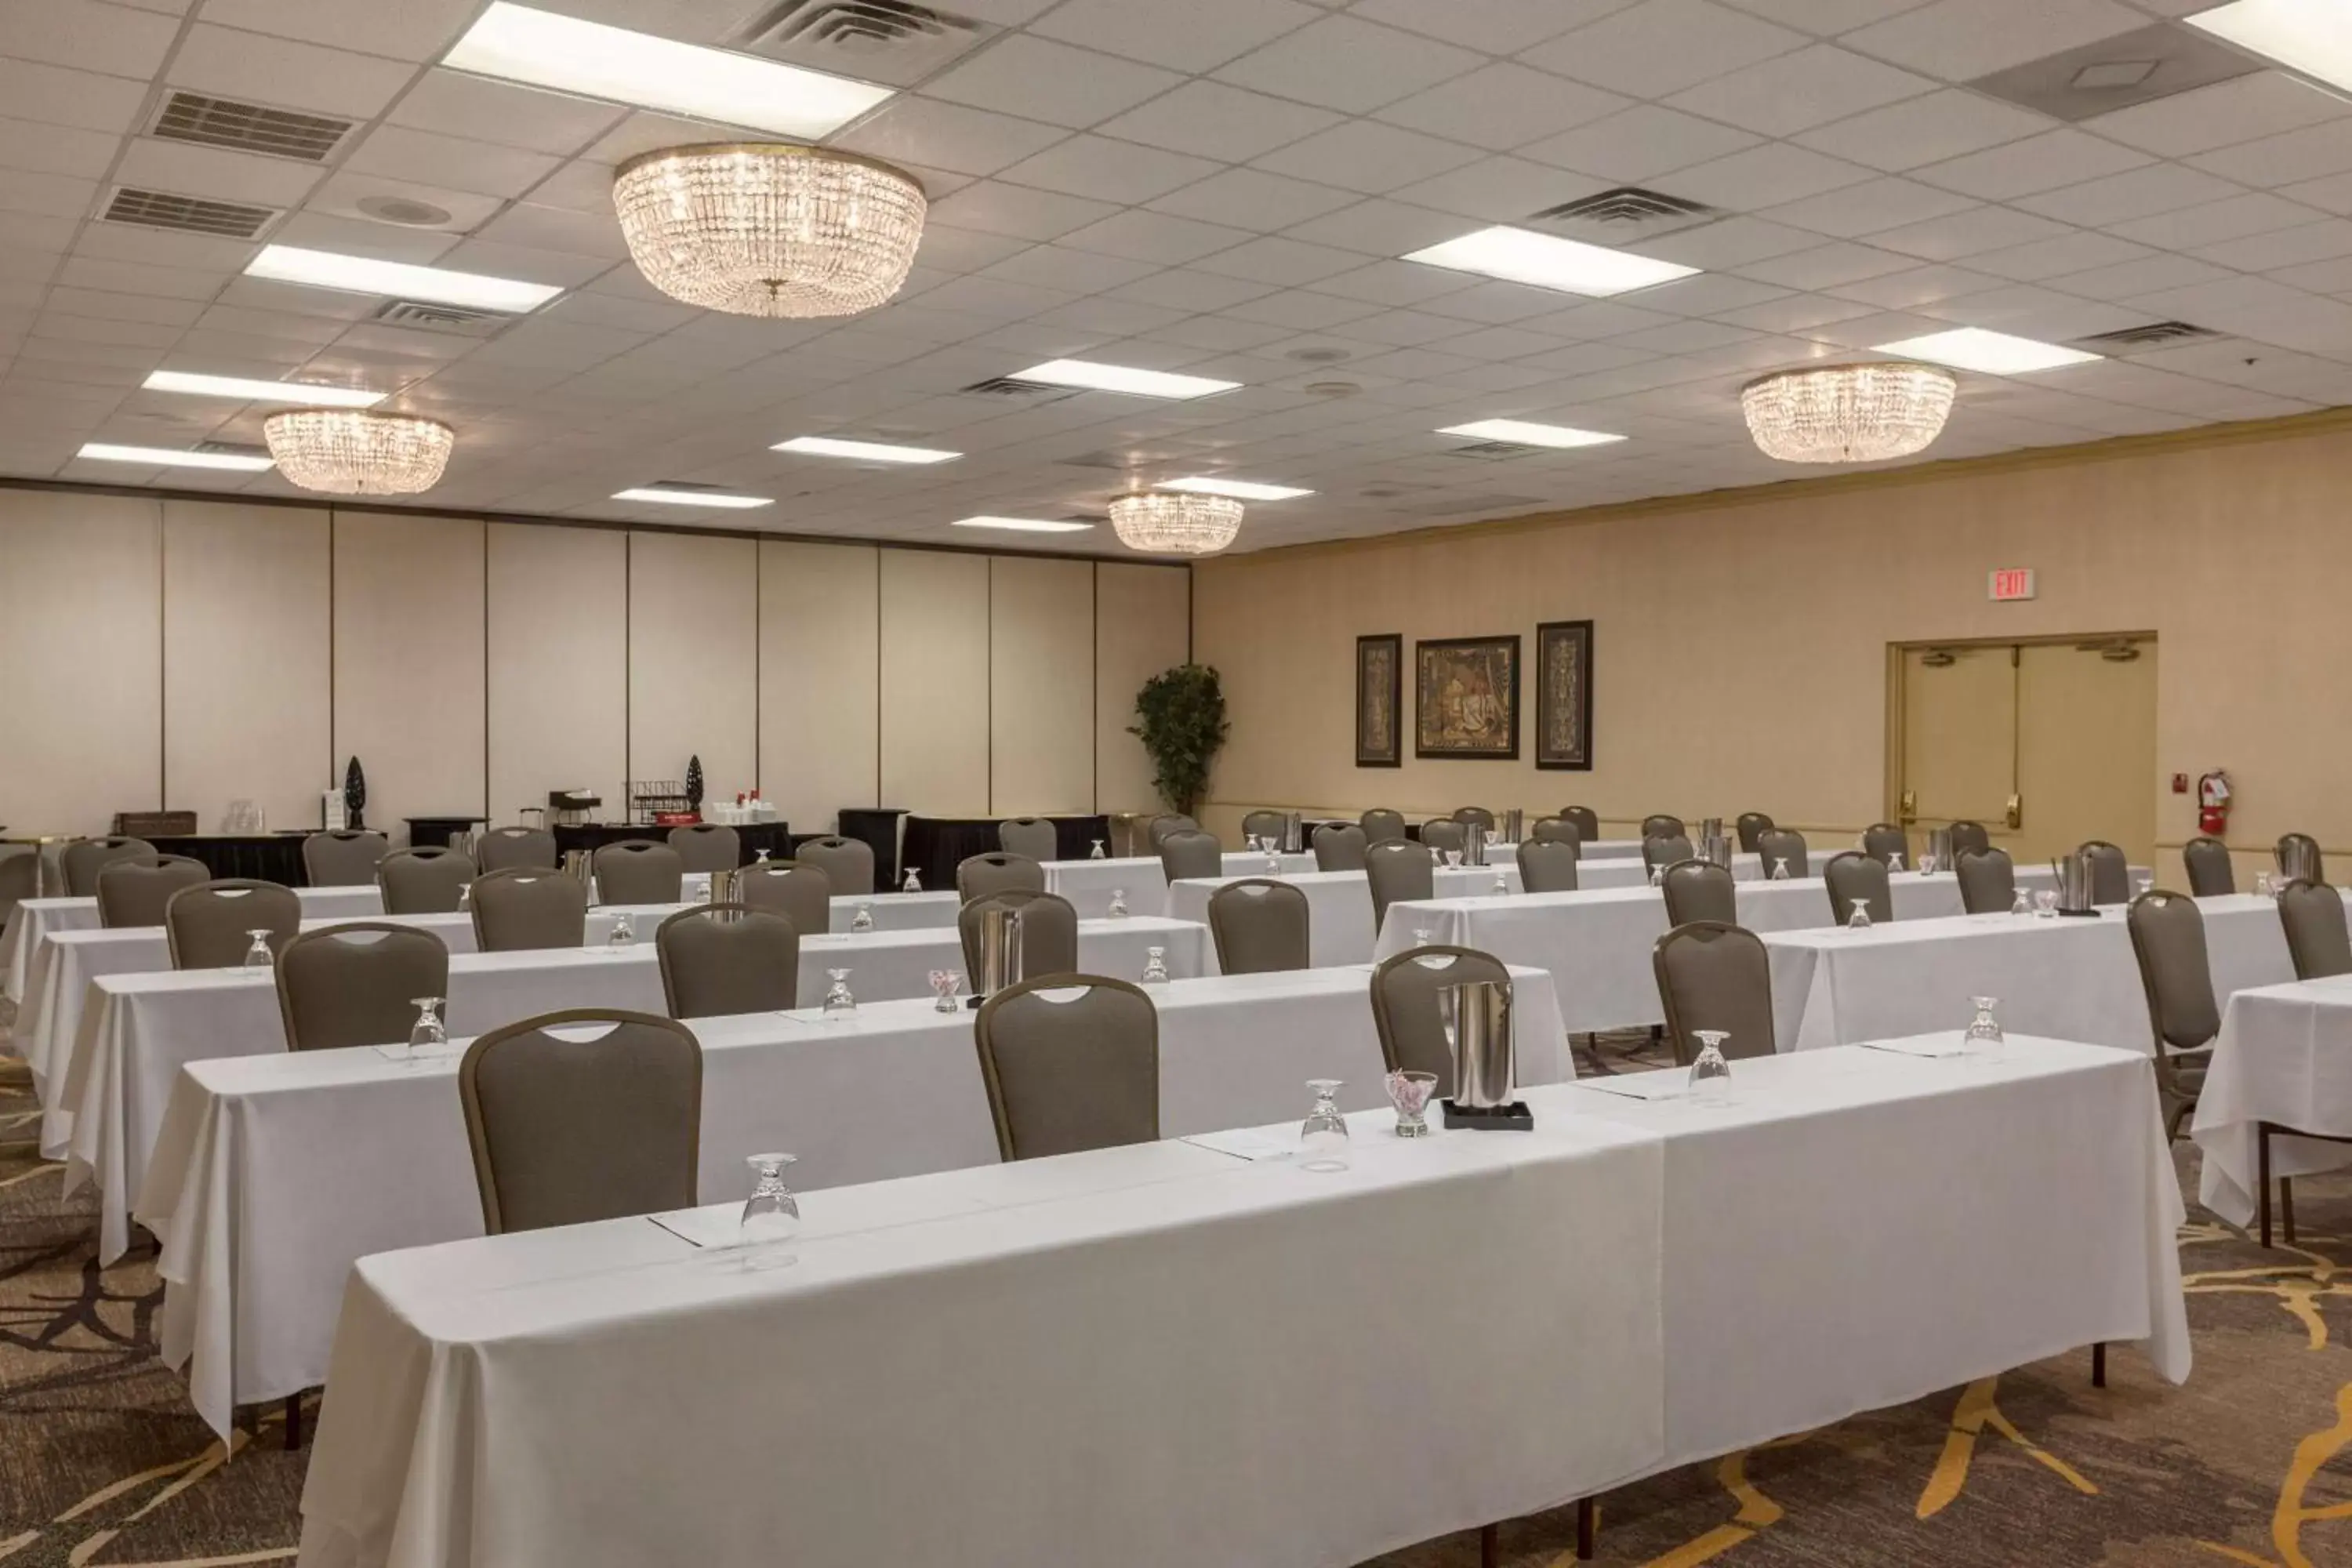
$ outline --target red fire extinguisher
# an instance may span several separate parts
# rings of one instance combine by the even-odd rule
[[[2225,835],[2232,790],[2225,771],[2215,770],[2202,775],[2198,783],[2200,831],[2208,836],[2218,837]]]

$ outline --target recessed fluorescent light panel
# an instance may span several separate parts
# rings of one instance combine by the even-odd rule
[[[389,395],[350,388],[157,370],[150,374],[142,384],[144,390],[209,396],[248,402],[279,404],[315,407],[369,408],[382,402]]]
[[[1011,380],[1148,396],[1184,399],[1229,391],[1240,386],[1240,383],[1076,360],[1055,360],[1010,374]]]
[[[2017,374],[2098,360],[2102,355],[1982,329],[1966,328],[1874,346],[1873,352],[1964,369],[1999,374]]]
[[[770,499],[710,491],[654,488],[635,488],[614,493],[612,499],[615,500],[725,509],[746,510],[773,504]]]
[[[2289,69],[2347,90],[2352,90],[2352,15],[2339,0],[2237,0],[2183,18],[2189,24],[2250,52],[2266,58]]]
[[[1613,295],[1694,275],[1698,268],[1509,226],[1494,226],[1408,254],[1402,259],[1588,296]]]
[[[1244,500],[1278,500],[1306,496],[1316,493],[1310,489],[1210,476],[1198,476],[1161,481],[1151,487],[1157,489],[1217,495]]]
[[[271,244],[245,268],[248,277],[509,313],[526,313],[563,292],[557,287],[435,268]]]
[[[459,70],[595,99],[808,140],[822,138],[894,95],[890,89],[722,49],[703,47],[499,1],[488,10],[445,57],[443,64]]]
[[[1090,530],[1094,524],[1080,521],[1023,519],[982,515],[955,521],[951,525],[957,527],[1045,533],[1075,532]]]
[[[171,467],[253,472],[265,471],[274,467],[269,457],[97,443],[89,443],[79,448],[78,455],[80,458],[157,467]]]
[[[1621,436],[1540,423],[1499,418],[1478,421],[1438,430],[1439,434],[1548,447],[1569,448],[1608,444],[1626,439]]]
[[[772,449],[775,451],[877,462],[916,465],[932,464],[956,458],[963,455],[954,451],[822,437],[799,437],[776,445]]]

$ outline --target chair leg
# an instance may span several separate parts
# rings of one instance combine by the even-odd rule
[[[1576,1521],[1577,1540],[1576,1555],[1579,1561],[1590,1561],[1595,1556],[1598,1521],[1597,1501],[1593,1497],[1578,1499]]]
[[[2106,1345],[2105,1342],[2097,1342],[2092,1346],[2092,1384],[2095,1388],[2105,1388],[2107,1384],[2106,1362]]]
[[[2283,1222],[2284,1242],[2291,1247],[2296,1245],[2297,1236],[2292,1190],[2292,1178],[2282,1175],[2278,1180],[2281,1215]]]
[[[1481,1568],[1499,1568],[1500,1561],[1499,1536],[1499,1525],[1491,1523],[1481,1528],[1479,1534],[1479,1542]]]
[[[302,1443],[302,1425],[301,1396],[299,1393],[287,1397],[285,1404],[285,1428],[284,1447],[288,1452],[299,1449]]]
[[[2261,1246],[2266,1249],[2271,1247],[2273,1237],[2271,1203],[2271,1167],[2269,1130],[2266,1123],[2258,1126],[2258,1165],[2257,1177],[2259,1235]]]

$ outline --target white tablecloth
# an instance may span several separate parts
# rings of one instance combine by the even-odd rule
[[[1310,963],[1317,967],[1370,963],[1374,951],[1371,904],[1368,874],[1362,871],[1308,871],[1279,878],[1301,889],[1308,900]],[[1240,878],[1183,879],[1168,885],[1164,905],[1169,917],[1206,922],[1208,900],[1219,889]],[[1499,874],[1516,894],[1519,886],[1517,868],[1436,868],[1433,883],[1442,896],[1465,896],[1491,889]]]
[[[2120,906],[2092,920],[1991,914],[1878,925],[1860,931],[1838,928],[1767,934],[1779,1048],[1789,1050],[1965,1026],[1971,1015],[1971,995],[1999,997],[1998,1017],[2007,1030],[2151,1051],[2152,1038],[2144,992]],[[2293,978],[2275,902],[2252,894],[2200,899],[2216,997]]]
[[[117,975],[95,983],[61,1080],[57,1107],[43,1117],[44,1150],[67,1162],[66,1191],[93,1181],[100,1193],[100,1262],[110,1263],[128,1247],[128,1209],[142,1181],[171,1088],[184,1064],[199,1059],[281,1052],[285,1042],[272,974],[223,970]],[[453,1035],[471,1035],[561,1007],[608,1006],[665,1012],[655,947],[642,942],[626,950],[574,949],[456,955],[452,960],[446,1018]],[[817,937],[801,943],[800,1003],[818,1005],[828,985],[827,968],[847,968],[852,992],[866,1002],[930,996],[929,973],[963,967],[957,932],[919,930]],[[1140,976],[1149,945],[1163,946],[1171,976],[1188,977],[1214,971],[1205,927],[1151,917],[1080,922],[1080,963],[1090,972],[1125,978]]]
[[[134,1213],[164,1238],[162,1342],[166,1361],[186,1368],[196,1409],[226,1436],[235,1405],[277,1398],[325,1380],[336,1309],[353,1259],[373,1253],[479,1235],[479,1210],[455,1089],[456,1054],[413,1065],[368,1048],[198,1061],[179,1075]],[[773,1148],[794,1152],[793,1184],[805,1191],[995,1162],[997,1147],[971,1040],[971,1012],[942,1016],[920,1001],[870,1004],[845,1019],[763,1014],[693,1022],[705,1051],[700,1192],[714,1202],[748,1192],[744,1155]],[[1178,981],[1153,992],[1160,1013],[1162,1131],[1171,1137],[1306,1112],[1307,1078],[1341,1077],[1341,1103],[1352,1109],[1386,1104],[1365,972],[1316,971]],[[1531,1085],[1573,1075],[1542,975],[1525,972],[1518,1074]]]
[[[2352,975],[2239,990],[2229,998],[2192,1123],[2191,1136],[2203,1151],[2200,1194],[2204,1205],[2226,1220],[2243,1226],[2254,1219],[2258,1196],[2257,1124],[2263,1121],[2333,1136],[2352,1136]],[[2338,1168],[2352,1163],[2352,1144],[2273,1136],[2271,1148],[2273,1175],[2289,1177]]]
[[[0,977],[5,977],[5,995],[21,1003],[30,994],[31,971],[44,936],[54,931],[100,929],[100,923],[95,897],[22,900],[11,912],[0,938]],[[302,905],[304,918],[328,921],[376,918],[383,912],[379,891],[373,885],[293,889]]]
[[[1107,916],[1115,890],[1122,892],[1130,912],[1153,912],[1163,908],[1167,885],[1161,860],[1156,856],[1044,862],[1047,889],[1069,900],[1082,919]],[[1269,876],[1265,854],[1257,852],[1227,852],[1223,856],[1223,875],[1233,878]],[[1284,877],[1315,871],[1313,854],[1287,854],[1276,856]]]

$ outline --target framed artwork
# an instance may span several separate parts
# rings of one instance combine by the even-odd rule
[[[1400,767],[1402,763],[1401,707],[1402,700],[1402,637],[1400,633],[1359,637],[1356,649],[1355,763],[1358,767]]]
[[[1516,635],[1416,642],[1416,757],[1515,761],[1518,756],[1519,664],[1520,638]]]
[[[1592,621],[1589,620],[1540,624],[1537,629],[1538,661],[1536,766],[1539,769],[1587,771],[1592,767]]]

